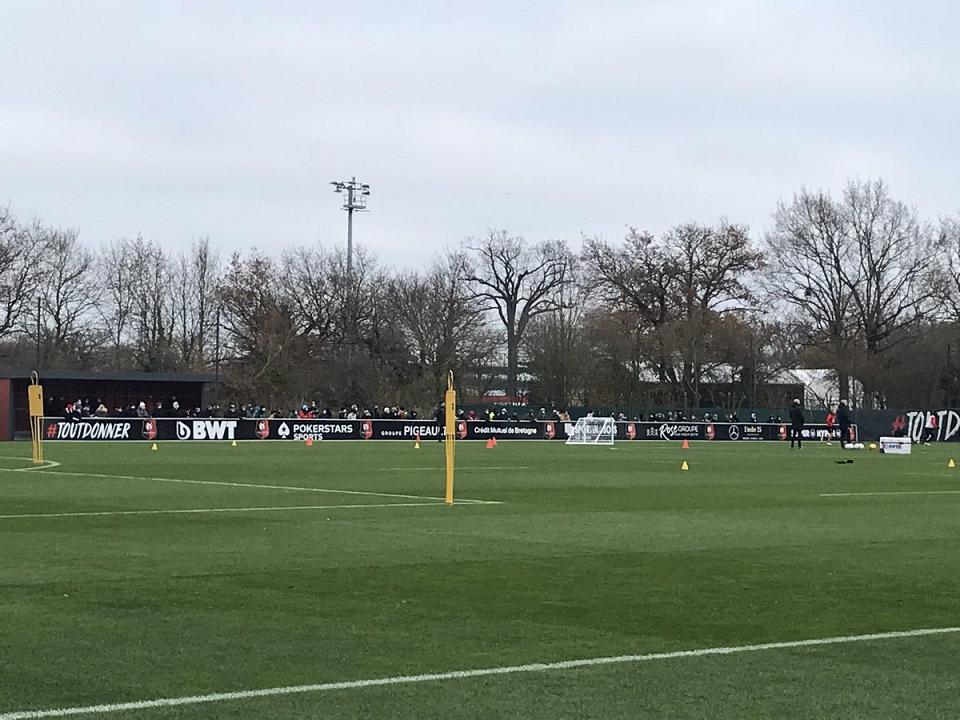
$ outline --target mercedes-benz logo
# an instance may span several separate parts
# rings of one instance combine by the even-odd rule
[[[739,439],[740,433],[738,425],[731,425],[729,429],[729,436],[731,440],[735,440]]]

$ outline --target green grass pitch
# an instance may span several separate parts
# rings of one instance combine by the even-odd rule
[[[437,443],[322,443],[160,444],[47,444],[48,470],[23,472],[28,444],[6,444],[0,450],[0,719],[47,717],[31,711],[104,705],[112,712],[76,716],[154,720],[333,718],[960,718],[960,632],[635,661],[297,692],[118,710],[109,706],[131,702],[544,663],[960,626],[960,470],[946,467],[960,446],[918,447],[911,457],[887,457],[810,443],[799,453],[782,444],[626,443],[610,448],[517,441],[486,450],[481,442],[458,444],[457,497],[478,501],[442,505],[442,446]]]

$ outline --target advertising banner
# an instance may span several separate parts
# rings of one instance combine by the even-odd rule
[[[112,418],[72,420],[57,418],[45,418],[43,427],[45,440],[86,441],[201,441],[264,440],[276,441],[369,440],[438,440],[441,436],[441,427],[432,420],[250,419],[208,418]],[[617,441],[653,440],[682,441],[782,441],[788,438],[788,426],[784,424],[757,423],[617,422]],[[555,421],[492,422],[458,420],[456,426],[456,437],[461,440],[515,439],[566,440],[575,423]],[[839,429],[830,430],[824,425],[807,425],[802,436],[808,440],[828,439],[839,440]],[[854,425],[851,440],[857,440],[857,429]]]

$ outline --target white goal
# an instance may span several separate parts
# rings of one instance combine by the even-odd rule
[[[581,417],[576,422],[566,441],[566,444],[588,444],[613,445],[616,434],[616,427],[613,417]]]

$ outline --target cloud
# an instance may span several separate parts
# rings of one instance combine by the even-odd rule
[[[373,186],[369,213],[357,218],[357,238],[390,264],[415,265],[415,255],[500,226],[535,239],[599,234],[616,239],[628,223],[658,231],[688,219],[713,220],[722,214],[762,231],[777,200],[805,185],[838,189],[848,177],[885,177],[895,193],[930,217],[956,213],[955,182],[958,47],[950,35],[960,13],[951,3],[776,3],[747,1],[466,3],[160,2],[23,2],[4,8],[8,32],[0,63],[6,93],[0,98],[0,199],[19,213],[78,228],[92,244],[140,232],[177,248],[204,234],[226,251],[247,246],[278,247],[313,242],[343,242],[345,219],[327,182],[356,175]]]

